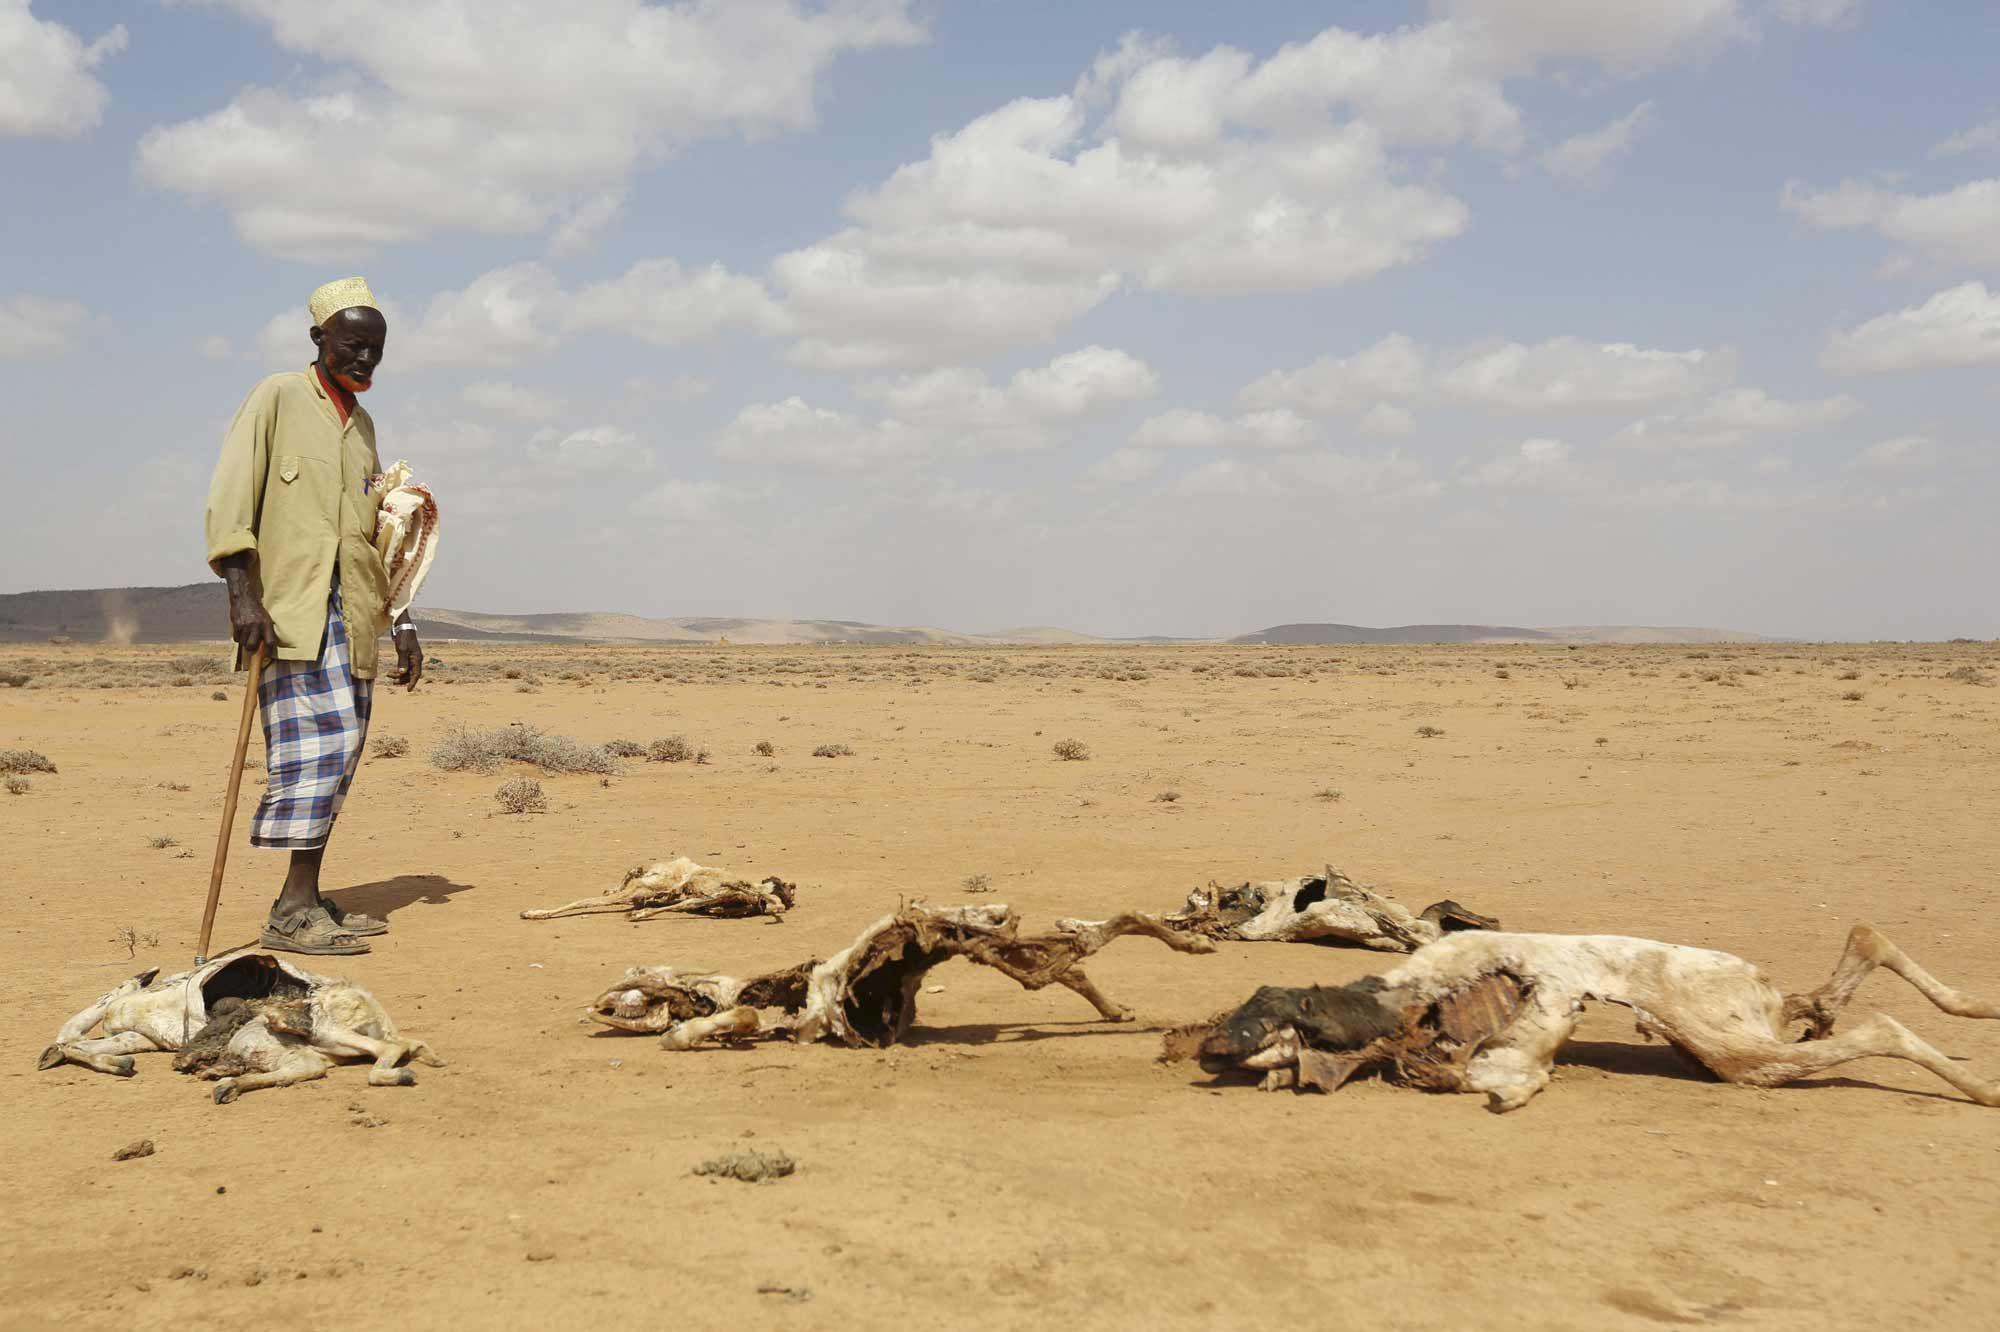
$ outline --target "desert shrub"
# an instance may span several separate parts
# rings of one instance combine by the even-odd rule
[[[178,845],[177,838],[170,835],[162,835],[150,838],[148,845],[154,849],[167,849]]]
[[[1977,685],[1990,685],[1990,677],[1984,672],[1970,665],[1962,665],[1946,673],[1944,678],[1948,680]]]
[[[698,765],[707,765],[710,761],[711,755],[710,751],[705,749],[698,749],[693,758],[693,762]]]
[[[1573,677],[1569,677],[1562,680],[1563,686],[1566,690],[1578,688],[1582,682],[1579,678]]]
[[[228,669],[230,664],[227,659],[205,655],[178,655],[168,659],[164,666],[168,673],[176,675],[205,675],[217,673]]]
[[[32,677],[30,673],[13,671],[0,671],[0,686],[15,688],[21,688],[26,686]]]
[[[615,758],[641,758],[647,755],[646,747],[628,739],[614,739],[603,746],[603,751]]]
[[[1314,793],[1314,798],[1327,802],[1336,802],[1342,799],[1344,794],[1340,789],[1331,787],[1324,787]]]
[[[761,740],[752,748],[755,754],[768,757],[775,754],[775,746],[768,740]]]
[[[10,776],[5,779],[5,789],[11,795],[24,795],[31,789],[31,784],[26,778],[18,776]]]
[[[991,891],[990,875],[983,873],[976,873],[966,876],[961,882],[961,891],[970,894],[983,894]]]
[[[602,749],[585,746],[566,736],[549,734],[522,724],[475,730],[460,723],[450,728],[432,749],[429,762],[443,771],[469,771],[485,774],[495,772],[504,762],[526,762],[552,773],[584,773],[615,774],[618,770],[615,760]]]
[[[1841,693],[1841,701],[1854,702],[1862,701],[1865,696],[1863,692],[1858,690],[1851,690]]]
[[[25,749],[0,749],[0,774],[39,772],[54,774],[58,770],[47,758],[38,752]]]
[[[372,745],[372,752],[376,758],[392,759],[407,756],[411,747],[406,737],[391,735],[385,735],[375,739]]]
[[[753,1183],[790,1176],[796,1171],[797,1162],[783,1151],[768,1153],[755,1149],[735,1152],[699,1163],[692,1171],[694,1175],[727,1178]]]
[[[1511,672],[1505,668],[1499,668],[1494,671],[1494,678],[1504,680],[1511,679]]]
[[[1181,793],[1177,790],[1170,789],[1157,792],[1153,800],[1158,803],[1176,803],[1181,797]]]
[[[212,691],[210,698],[214,701],[226,701],[229,695],[222,689]]]
[[[683,762],[693,759],[696,754],[694,747],[681,735],[676,735],[654,740],[649,747],[648,754],[649,759],[654,762]]]
[[[505,812],[515,814],[546,811],[546,802],[543,790],[539,782],[531,778],[518,777],[505,782],[495,793],[495,798]]]
[[[1415,734],[1421,738],[1433,738],[1445,735],[1444,729],[1432,725],[1426,724],[1416,728]]]
[[[844,743],[835,742],[820,745],[813,750],[813,756],[817,757],[832,758],[852,756],[854,752],[852,748]]]
[[[1849,670],[1839,674],[1837,678],[1844,681],[1859,680],[1859,671]]]
[[[1078,761],[1087,760],[1090,756],[1089,747],[1082,741],[1071,738],[1057,741],[1052,747],[1052,752],[1060,759],[1066,761]]]

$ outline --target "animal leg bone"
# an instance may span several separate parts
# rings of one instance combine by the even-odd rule
[[[1079,966],[1074,966],[1057,978],[1058,982],[1090,1002],[1107,1022],[1121,1023],[1133,1021],[1135,1016],[1133,1011],[1109,999],[1101,993]]]
[[[434,1055],[425,1042],[375,1039],[346,1028],[328,1027],[313,1034],[314,1050],[331,1055],[363,1056],[375,1060],[367,1078],[371,1086],[415,1086],[414,1070],[401,1066],[408,1060],[415,1059],[431,1066],[443,1066],[443,1061]]]
[[[1829,1036],[1840,1013],[1869,973],[1881,966],[1904,978],[1947,1014],[1975,1018],[2000,1018],[2000,1003],[1982,1000],[1944,984],[1924,970],[1876,928],[1865,923],[1856,925],[1850,933],[1845,950],[1828,982],[1809,994],[1784,996],[1784,1020],[1804,1019],[1808,1024],[1808,1040]]]
[[[271,1071],[249,1073],[217,1080],[212,1097],[216,1104],[228,1104],[245,1092],[271,1087],[286,1086],[323,1077],[335,1062],[327,1055],[309,1047],[291,1047]]]
[[[761,1022],[756,1009],[740,1006],[711,1016],[691,1019],[677,1024],[662,1037],[662,1048],[674,1051],[688,1051],[712,1037],[745,1037],[756,1035]]]
[[[1795,1042],[1772,1039],[1746,1040],[1740,1030],[1727,1033],[1710,1048],[1704,1049],[1699,1037],[1716,1033],[1679,1031],[1675,1037],[1726,1080],[1757,1086],[1776,1086],[1862,1058],[1883,1057],[1902,1059],[1924,1067],[1981,1105],[2000,1108],[2000,1082],[1978,1079],[1888,1015],[1878,1014],[1843,1035]]]

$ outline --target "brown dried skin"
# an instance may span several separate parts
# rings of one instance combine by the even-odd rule
[[[1322,874],[1222,888],[1215,885],[1189,893],[1184,909],[1164,918],[1169,927],[1212,938],[1250,942],[1267,941],[1354,945],[1384,951],[1409,952],[1448,933],[1463,930],[1498,930],[1500,921],[1477,913],[1448,898],[1414,915],[1399,904],[1368,889],[1328,866]]]
[[[670,914],[695,914],[720,918],[781,917],[796,904],[796,884],[772,876],[756,881],[717,866],[702,866],[684,856],[629,870],[619,887],[599,895],[554,907],[521,911],[521,919],[540,920],[578,915],[623,912],[635,923]]]
[[[670,967],[636,967],[591,1005],[591,1018],[619,1030],[662,1034],[667,1048],[686,1049],[713,1038],[741,1040],[758,1034],[876,1049],[901,1042],[917,1019],[917,996],[929,971],[958,956],[994,969],[1030,990],[1061,983],[1090,1001],[1108,1021],[1127,1021],[1132,1014],[1099,993],[1079,964],[1122,934],[1145,934],[1182,953],[1207,953],[1215,948],[1206,938],[1178,933],[1152,917],[1130,912],[1102,922],[1060,921],[1049,934],[1021,937],[1011,909],[999,904],[939,909],[915,902],[865,928],[852,945],[825,961],[813,961],[746,980],[710,974],[677,973]]]

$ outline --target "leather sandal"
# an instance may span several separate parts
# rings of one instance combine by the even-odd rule
[[[337,926],[347,933],[360,937],[376,936],[387,933],[390,927],[388,922],[357,911],[346,911],[331,899],[323,898],[321,904]]]
[[[281,916],[274,913],[260,935],[260,942],[265,948],[310,955],[353,955],[371,952],[370,946],[351,932],[338,925],[324,907],[315,907]]]

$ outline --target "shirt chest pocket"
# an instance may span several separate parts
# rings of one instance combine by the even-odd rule
[[[284,456],[279,460],[278,473],[280,480],[287,485],[295,483],[299,475],[300,469],[300,459],[296,456]]]

